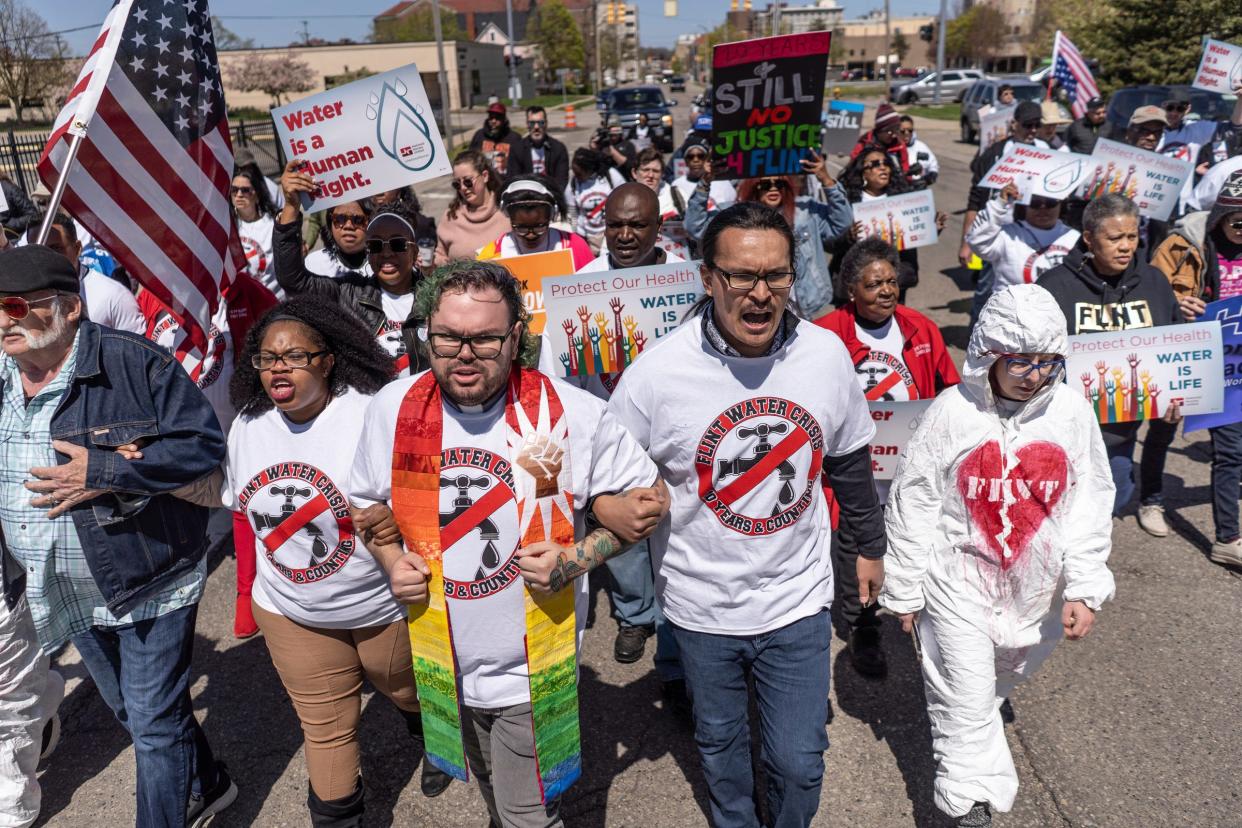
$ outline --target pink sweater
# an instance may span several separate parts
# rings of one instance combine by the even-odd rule
[[[450,218],[446,211],[436,225],[438,239],[434,262],[438,266],[458,258],[474,259],[480,249],[512,229],[509,219],[499,208],[497,203],[493,202],[490,208],[484,208],[472,213],[468,212],[464,205],[458,209],[456,218]]]

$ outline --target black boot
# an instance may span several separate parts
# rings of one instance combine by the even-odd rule
[[[406,722],[408,732],[422,756],[422,767],[420,781],[420,790],[426,798],[433,798],[440,795],[449,787],[453,780],[452,776],[435,767],[427,758],[424,734],[420,711],[411,712],[402,710],[401,713]]]
[[[877,604],[873,603],[861,611],[858,619],[851,627],[848,639],[848,650],[851,662],[855,670],[865,677],[881,679],[887,675],[887,664],[885,655],[881,647],[881,635]]]
[[[313,828],[359,828],[364,810],[364,791],[361,778],[359,778],[354,793],[346,797],[328,801],[321,800],[315,793],[312,787],[308,786],[308,798],[307,802]]]

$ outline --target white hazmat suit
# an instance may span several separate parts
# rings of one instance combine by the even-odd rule
[[[900,460],[885,513],[889,546],[880,604],[897,613],[917,612],[927,702],[937,768],[933,794],[937,807],[951,816],[965,815],[975,802],[988,802],[995,811],[1010,811],[1019,784],[1003,730],[999,706],[1016,683],[1032,675],[1060,638],[1062,601],[1081,601],[1095,611],[1114,594],[1114,579],[1105,564],[1111,547],[1111,506],[1114,489],[1099,427],[1087,402],[1057,377],[1023,404],[999,407],[988,378],[998,353],[1067,353],[1066,321],[1053,296],[1040,286],[1022,284],[995,293],[982,312],[969,343],[962,383],[943,392],[931,405]]]

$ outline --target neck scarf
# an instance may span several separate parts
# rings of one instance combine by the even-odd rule
[[[722,355],[735,358],[742,358],[741,354],[732,346],[727,343],[714,321],[714,303],[709,299],[702,311],[702,327],[705,338],[710,346]],[[786,308],[772,342],[764,356],[771,356],[783,347],[789,334],[793,331],[799,319]]]
[[[428,605],[409,608],[409,626],[428,762],[462,781],[468,778],[462,734],[459,684],[443,570],[443,554],[471,528],[472,511],[481,520],[504,499],[499,485],[478,500],[471,511],[443,525],[439,505],[444,403],[437,379],[429,371],[411,386],[399,408],[393,457],[392,504],[397,523],[410,549],[422,557],[430,570]],[[551,382],[539,372],[513,365],[504,400],[506,432],[517,500],[522,546],[546,540],[565,546],[573,545],[574,533],[567,417]],[[577,694],[575,588],[570,585],[549,597],[525,591],[526,647],[538,775],[545,804],[562,794],[582,773]]]

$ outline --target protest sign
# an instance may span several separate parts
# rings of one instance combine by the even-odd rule
[[[688,234],[682,220],[666,220],[661,227],[660,234],[655,244],[662,249],[687,261],[691,259]]]
[[[1009,153],[999,159],[981,180],[979,186],[989,189],[1000,190],[1012,179],[1020,192],[1020,203],[1028,204],[1032,195],[1061,200],[1068,198],[1076,191],[1089,171],[1093,169],[1091,157],[1086,155],[1042,149],[1035,146],[1015,143]]]
[[[1005,139],[1010,133],[1010,125],[1017,105],[998,108],[987,106],[979,108],[979,142],[978,153],[981,154],[995,142]]]
[[[303,209],[317,211],[450,173],[452,168],[416,66],[411,64],[320,93],[271,110],[280,142],[288,158],[303,159],[318,188],[313,197],[303,196]]]
[[[675,263],[544,279],[543,290],[547,311],[546,334],[559,378],[598,376],[610,392],[623,370],[656,341],[674,330],[703,292],[698,265],[691,263]]]
[[[876,431],[871,443],[873,477],[877,480],[892,481],[899,458],[933,400],[932,399],[895,402],[872,401],[868,403]]]
[[[1220,413],[1223,405],[1223,350],[1220,321],[1211,321],[1159,327],[1075,335],[1070,337],[1066,371],[1068,384],[1082,392],[1102,424],[1161,418],[1173,402],[1180,403],[1184,415]]]
[[[802,174],[800,162],[820,147],[820,119],[831,33],[822,31],[720,44],[713,51],[713,114],[712,143],[714,148],[713,175],[719,180]]]
[[[830,102],[824,129],[823,155],[832,153],[844,155],[849,154],[857,142],[862,130],[864,104],[855,102],[834,100]]]
[[[528,327],[530,333],[538,335],[543,332],[545,321],[545,299],[542,283],[545,278],[573,273],[575,269],[571,250],[559,249],[550,251],[493,259],[492,261],[505,267],[521,283],[526,309],[531,316]]]
[[[1242,86],[1242,47],[1209,38],[1205,40],[1203,53],[1192,87],[1219,93],[1230,93]]]
[[[1134,200],[1142,216],[1166,222],[1176,206],[1184,183],[1193,173],[1193,162],[1159,154],[1107,139],[1100,138],[1097,142],[1092,154],[1093,163],[1081,187],[1082,198],[1088,201],[1103,194],[1118,193]]]
[[[1217,414],[1206,414],[1187,416],[1184,422],[1184,432],[1242,422],[1242,295],[1207,304],[1204,314],[1200,318],[1204,320],[1215,320],[1220,324],[1222,340],[1224,393],[1221,412]]]
[[[852,205],[854,220],[862,225],[860,239],[877,236],[891,244],[900,251],[935,244],[938,236],[936,227],[934,198],[931,190],[922,190],[895,196],[859,202]]]

